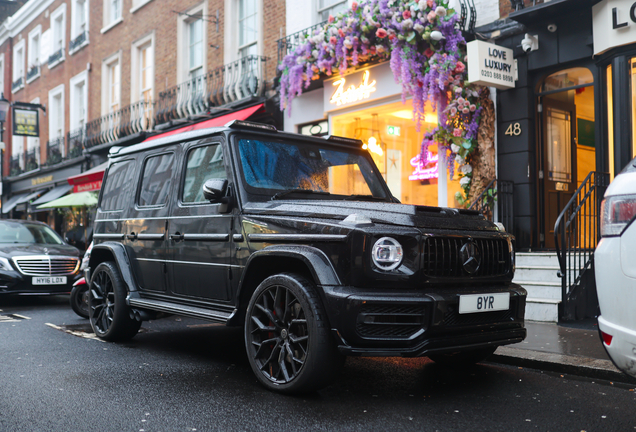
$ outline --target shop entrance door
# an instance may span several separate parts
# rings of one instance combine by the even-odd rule
[[[544,198],[543,203],[543,243],[546,248],[554,248],[554,225],[560,213],[576,191],[577,180],[576,175],[576,136],[574,128],[575,122],[575,104],[546,97],[543,102],[543,150],[542,165]]]

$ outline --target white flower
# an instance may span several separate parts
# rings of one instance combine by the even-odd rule
[[[468,174],[472,172],[473,170],[471,165],[467,164],[464,165],[460,167],[460,171],[464,174]]]
[[[453,143],[452,142],[450,147],[452,152],[456,154],[458,153],[461,148],[457,145]]]
[[[305,62],[305,58],[303,57],[298,57],[296,60],[297,64],[304,64]]]
[[[371,12],[371,10],[370,6],[366,5],[363,10],[365,15],[369,15]]]
[[[414,30],[421,34],[424,32],[425,28],[424,26],[418,23],[413,26]]]
[[[425,11],[427,7],[427,3],[426,0],[420,0],[418,4],[419,10],[423,12]]]
[[[409,30],[413,27],[413,23],[412,19],[407,19],[402,22],[402,29],[405,30]]]
[[[462,177],[460,180],[460,184],[461,186],[465,186],[468,185],[471,181],[470,177]]]
[[[446,16],[447,12],[445,8],[443,6],[439,6],[435,9],[435,13],[439,16],[441,17]]]
[[[459,165],[463,165],[465,162],[465,161],[458,153],[455,158],[455,163],[456,161]]]
[[[312,56],[317,59],[319,55],[319,51],[317,50],[313,50],[312,52]]]

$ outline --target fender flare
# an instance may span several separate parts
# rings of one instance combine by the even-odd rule
[[[114,242],[105,242],[94,246],[91,255],[88,266],[89,269],[94,269],[98,264],[98,260],[96,256],[100,255],[99,251],[105,251],[109,253],[114,257],[114,261],[121,275],[128,287],[129,292],[137,292],[137,286],[131,267],[130,261],[125,246],[120,243]],[[92,281],[88,278],[88,284]],[[92,275],[88,275],[92,278]]]

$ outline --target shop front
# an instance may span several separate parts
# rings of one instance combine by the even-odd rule
[[[438,125],[437,115],[430,106],[426,107],[426,114],[419,131],[413,118],[412,99],[402,100],[402,86],[395,83],[389,62],[356,70],[343,76],[324,80],[323,87],[300,95],[293,100],[290,113],[285,114],[285,131],[322,136],[330,134],[360,139],[371,155],[395,197],[407,204],[464,208],[454,197],[462,189],[456,175],[452,180],[445,168],[447,162],[445,152],[440,153],[436,144],[429,145],[427,153],[422,155],[421,144],[425,133]],[[354,182],[356,173],[342,172],[338,183]]]

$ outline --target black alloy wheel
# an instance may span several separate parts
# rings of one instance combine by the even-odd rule
[[[73,287],[70,296],[70,303],[71,307],[75,313],[79,316],[83,318],[89,318],[88,294],[89,288],[88,284],[84,283]]]
[[[259,381],[270,390],[286,393],[298,393],[316,390],[327,385],[339,370],[342,363],[342,357],[338,352],[328,331],[329,327],[325,321],[326,316],[313,284],[302,276],[293,274],[282,274],[268,277],[261,283],[252,296],[247,312],[245,326],[245,341],[250,364]]]
[[[129,316],[129,308],[126,303],[127,290],[116,266],[113,262],[103,262],[97,266],[91,280],[88,299],[89,307],[89,318],[94,331],[97,336],[108,341],[120,341],[127,340],[135,336],[142,324]]]

